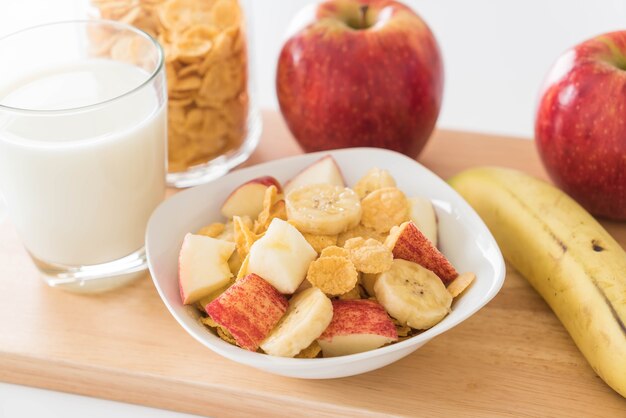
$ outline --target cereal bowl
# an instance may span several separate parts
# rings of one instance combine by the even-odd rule
[[[457,325],[475,313],[495,296],[503,284],[505,273],[504,261],[495,240],[483,222],[470,206],[444,181],[414,160],[393,151],[370,148],[353,148],[290,157],[238,170],[212,182],[180,192],[162,203],[151,216],[146,233],[146,249],[151,275],[160,296],[170,312],[181,326],[195,339],[213,351],[233,361],[283,376],[311,379],[337,378],[359,374],[385,366],[413,352],[433,338]],[[199,322],[200,313],[193,307],[183,305],[180,299],[178,279],[178,255],[185,235],[209,223],[221,220],[220,208],[223,201],[234,188],[255,177],[270,175],[284,183],[305,167],[328,153],[334,157],[341,169],[347,184],[352,185],[370,168],[375,166],[389,171],[396,180],[399,188],[409,196],[425,196],[433,201],[439,222],[439,248],[459,271],[470,271],[476,274],[476,282],[453,304],[451,313],[435,326],[408,339],[370,351],[338,357],[306,359],[275,357],[245,350],[222,340]]]

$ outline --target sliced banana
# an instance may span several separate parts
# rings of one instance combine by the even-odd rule
[[[288,218],[301,232],[313,234],[335,235],[346,231],[359,224],[362,210],[359,197],[353,190],[339,186],[327,184],[314,184],[304,186],[290,192],[286,198],[286,206]]]
[[[287,312],[271,333],[259,346],[268,354],[283,357],[293,357],[309,346],[321,335],[331,322],[333,315],[333,308],[330,299],[318,288],[312,287],[297,294],[291,298]]]
[[[395,180],[387,170],[382,170],[376,167],[373,167],[358,181],[354,187],[354,191],[358,194],[361,199],[363,198],[373,191],[387,187],[395,187],[396,183]]]
[[[394,259],[391,269],[378,275],[374,288],[376,297],[392,317],[396,319],[401,323],[416,329],[427,329],[435,325],[443,319],[451,310],[452,297],[437,275],[431,271],[415,263],[399,259]]]

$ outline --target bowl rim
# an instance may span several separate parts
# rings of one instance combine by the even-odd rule
[[[146,231],[146,254],[152,280],[161,299],[171,314],[185,331],[203,345],[220,355],[236,362],[260,368],[267,362],[267,366],[310,368],[338,365],[356,362],[375,357],[383,356],[422,345],[437,336],[455,327],[472,316],[494,298],[503,286],[506,274],[505,262],[498,244],[486,225],[470,205],[443,179],[417,161],[397,152],[385,149],[366,147],[356,147],[316,152],[290,156],[239,169],[207,183],[181,191],[163,201],[154,211],[150,217]],[[494,275],[493,281],[487,292],[484,293],[475,305],[470,307],[466,314],[443,325],[440,323],[410,338],[372,350],[360,353],[328,358],[292,358],[273,356],[267,354],[249,351],[230,344],[208,331],[201,335],[183,319],[179,315],[166,297],[156,277],[148,243],[151,241],[152,226],[161,211],[177,197],[193,193],[199,188],[208,189],[215,183],[221,181],[234,173],[240,174],[295,160],[314,160],[323,156],[357,152],[372,152],[378,154],[388,154],[389,157],[407,160],[428,172],[452,191],[458,198],[472,222],[478,225],[487,232],[486,238],[495,250]],[[194,308],[182,305],[185,310]],[[192,320],[191,314],[187,320]]]

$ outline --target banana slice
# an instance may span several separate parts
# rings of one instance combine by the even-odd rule
[[[359,224],[361,217],[361,208],[359,196],[351,189],[329,184],[314,184],[301,187],[289,193],[286,198],[286,206],[288,218],[301,232],[313,234],[335,235],[346,231]]]
[[[387,187],[395,187],[396,183],[395,180],[387,170],[382,170],[376,167],[373,167],[358,181],[354,187],[354,191],[358,194],[361,199],[363,198],[373,191]]]
[[[451,310],[452,297],[437,275],[425,268],[415,263],[399,259],[394,259],[391,269],[379,275],[374,285],[375,296],[392,317],[396,318],[401,324],[405,324],[416,329],[427,329],[435,325],[443,319]]]
[[[287,312],[271,333],[259,346],[268,354],[283,357],[293,357],[309,346],[321,335],[331,322],[333,315],[333,308],[330,299],[318,288],[312,287],[297,294],[291,298]]]

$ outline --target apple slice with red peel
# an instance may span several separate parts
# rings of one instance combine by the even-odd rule
[[[333,300],[333,317],[330,324],[317,340],[321,347],[325,358],[353,354],[373,350],[398,339],[396,327],[386,312],[383,306],[372,300],[362,299],[364,300]]]
[[[200,235],[189,234],[185,236],[179,255],[179,286],[181,299],[184,304],[191,304],[209,295],[227,284],[232,276],[228,263],[229,258],[235,249],[235,243],[216,239]]]
[[[261,343],[269,334],[288,309],[288,300],[271,285],[256,274],[250,274],[236,282],[217,298],[205,307],[207,314],[219,325],[227,330],[233,337],[239,346],[250,351],[256,351]]]
[[[411,220],[398,226],[393,227],[385,241],[385,245],[392,250],[393,255],[395,259],[402,259],[416,263],[433,272],[447,285],[458,276],[458,272],[447,259],[417,227]]]
[[[271,176],[263,176],[251,180],[241,185],[232,192],[226,199],[222,205],[221,210],[222,215],[231,220],[233,216],[248,216],[254,220],[260,214],[263,208],[263,202],[266,189],[273,185],[277,188],[278,193],[282,193],[282,188],[279,181]]]
[[[438,244],[437,229],[437,219],[435,210],[433,204],[429,199],[421,197],[412,197],[408,199],[410,206],[410,218],[418,228],[432,243],[436,248]]]
[[[285,194],[302,186],[314,184],[327,184],[345,187],[345,180],[337,163],[331,155],[328,155],[316,161],[302,170],[294,177],[285,184]]]

